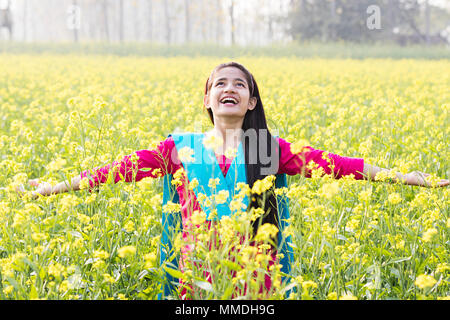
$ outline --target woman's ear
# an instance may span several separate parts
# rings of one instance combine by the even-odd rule
[[[257,102],[257,98],[255,97],[251,97],[249,100],[248,108],[249,110],[253,110],[256,106]]]
[[[207,95],[204,95],[203,101],[204,105],[206,108],[207,109],[211,108],[209,106],[209,94],[205,94]]]

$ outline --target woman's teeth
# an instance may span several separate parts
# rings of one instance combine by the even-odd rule
[[[237,100],[230,98],[226,98],[222,100],[221,99],[221,103],[226,104],[237,104]]]

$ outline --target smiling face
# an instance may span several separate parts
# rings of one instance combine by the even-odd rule
[[[227,67],[219,69],[215,72],[210,80],[210,86],[208,92],[204,97],[204,104],[206,108],[212,110],[214,118],[217,119],[222,117],[243,119],[247,111],[255,108],[257,100],[255,97],[251,97],[250,92],[250,88],[243,71],[235,67]]]

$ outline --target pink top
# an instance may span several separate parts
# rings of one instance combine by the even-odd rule
[[[174,174],[182,165],[177,152],[173,138],[169,137],[163,141],[153,150],[140,150],[136,152],[138,157],[137,164],[137,169],[131,160],[132,155],[127,155],[119,162],[112,162],[119,169],[113,174],[115,184],[123,178],[127,182],[133,181],[133,168],[136,173],[136,182],[146,177],[160,177],[166,174]],[[277,138],[281,150],[281,154],[278,173],[292,175],[301,174],[304,169],[305,177],[311,177],[311,170],[307,168],[306,164],[313,161],[324,169],[325,174],[330,174],[331,170],[326,160],[322,158],[323,151],[307,146],[300,154],[293,154],[290,150],[290,143],[281,138]],[[338,155],[329,153],[329,157],[335,166],[333,171],[336,178],[340,178],[344,176],[352,174],[359,180],[363,179],[362,175],[364,164],[364,160],[360,158],[343,157]],[[194,193],[185,186],[187,179],[177,187],[181,208],[182,217],[184,228],[188,227],[188,221],[191,213],[195,210],[201,210]],[[106,182],[111,165],[109,164],[103,167],[94,169],[91,175],[88,170],[81,172],[81,178],[87,177],[89,174],[91,178],[89,181],[91,187]],[[228,159],[223,155],[216,155],[220,167],[225,176],[233,159]],[[158,169],[159,173],[154,170]]]
[[[121,180],[121,174],[126,182],[132,182],[132,169],[137,169],[136,182],[146,177],[151,177],[155,178],[168,174],[174,174],[182,165],[178,156],[173,138],[170,137],[159,143],[156,149],[152,150],[147,149],[136,151],[138,158],[138,164],[137,168],[132,165],[131,158],[132,155],[127,155],[119,162],[114,162],[113,165],[118,167],[119,171],[115,173],[114,178],[115,183]],[[306,166],[310,161],[314,161],[318,166],[323,168],[326,174],[330,174],[331,170],[327,161],[322,158],[323,151],[306,146],[301,154],[293,154],[290,150],[290,143],[281,138],[277,138],[281,150],[281,154],[278,173],[292,175],[301,174],[304,169],[306,177],[311,177],[311,172]],[[336,178],[340,178],[347,175],[353,174],[357,180],[364,179],[362,175],[364,164],[364,159],[360,158],[343,157],[329,152],[329,156],[335,166],[333,171]],[[106,182],[111,165],[109,164],[103,167],[95,169],[91,175],[90,184],[93,187],[102,183]],[[216,155],[220,167],[225,176],[233,160],[222,155]],[[83,178],[89,175],[89,170],[81,172],[81,177]],[[161,169],[159,174],[153,171],[155,169]]]
[[[133,170],[136,174],[135,180],[138,181],[146,177],[160,177],[166,174],[174,174],[182,165],[177,152],[173,138],[169,137],[163,141],[153,150],[140,150],[136,152],[138,157],[137,164],[137,169],[131,160],[132,155],[127,155],[119,162],[112,163],[119,169],[113,174],[115,184],[123,178],[127,182],[133,181]],[[281,138],[277,138],[281,150],[281,154],[278,173],[291,175],[302,174],[303,170],[306,177],[311,177],[311,170],[306,166],[310,161],[314,161],[319,167],[323,168],[326,174],[330,174],[331,170],[327,161],[321,157],[324,151],[307,146],[300,154],[293,154],[290,150],[290,143]],[[182,179],[183,183],[177,187],[180,202],[183,228],[183,239],[188,243],[190,238],[192,241],[192,234],[188,232],[192,225],[190,222],[191,213],[201,209],[194,192],[188,189],[185,184],[190,181]],[[333,171],[336,178],[340,178],[344,176],[352,174],[359,180],[363,179],[362,175],[364,164],[364,160],[360,158],[343,157],[338,155],[329,153],[329,157],[335,166]],[[88,170],[81,172],[81,178],[91,176],[89,181],[91,188],[102,183],[106,182],[111,166],[110,164],[103,167],[94,169],[91,174]],[[227,158],[223,155],[216,155],[219,165],[225,177],[233,159]],[[187,244],[182,250],[180,266],[183,270],[183,263],[188,253],[193,249]],[[270,278],[266,276],[265,281],[266,288],[270,288],[271,284]],[[211,221],[207,221],[209,228]],[[275,260],[275,253],[272,258]]]

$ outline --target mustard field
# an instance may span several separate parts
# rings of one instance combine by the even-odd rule
[[[0,299],[157,299],[164,271],[158,266],[162,207],[162,178],[103,184],[94,192],[85,190],[31,199],[32,186],[23,197],[15,191],[18,186],[36,177],[53,184],[78,175],[81,171],[105,165],[141,149],[151,149],[175,130],[206,131],[212,127],[202,104],[205,84],[212,68],[228,59],[178,57],[174,58],[52,55],[17,55],[1,54],[0,59],[0,287]],[[293,238],[294,260],[288,284],[277,281],[282,277],[275,265],[271,270],[273,282],[270,299],[446,299],[450,298],[449,229],[449,187],[428,188],[377,181],[355,180],[351,177],[335,180],[318,172],[310,177],[288,176],[288,189],[278,191],[289,198],[290,226],[284,232]],[[345,156],[364,158],[365,162],[404,173],[416,170],[432,174],[433,178],[448,178],[450,174],[449,160],[450,60],[358,60],[243,57],[235,60],[248,67],[257,81],[271,131],[288,141]],[[239,255],[228,259],[227,242],[232,246],[236,234],[246,230],[247,212],[242,212],[217,223],[223,246],[214,250],[198,244],[193,252],[201,267],[188,266],[186,271],[170,270],[171,274],[182,278],[193,290],[192,297],[204,299],[265,298],[258,290],[265,277],[254,277],[255,270],[266,270],[268,261],[263,250],[243,246]],[[198,228],[198,239],[212,236],[207,229]],[[203,277],[205,269],[215,275],[211,284]],[[240,285],[249,288],[242,297],[234,289]],[[197,222],[204,222],[202,215],[197,213]]]

